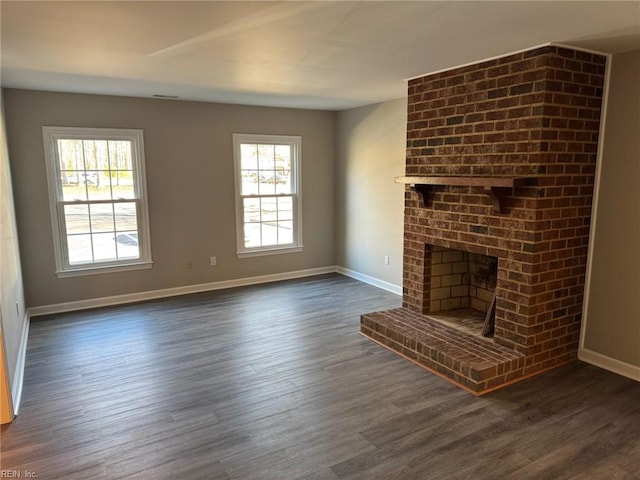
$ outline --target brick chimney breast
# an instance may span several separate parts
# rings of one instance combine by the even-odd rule
[[[543,47],[410,80],[408,86],[406,176],[509,177],[526,178],[526,184],[508,191],[506,213],[496,212],[486,191],[475,185],[433,185],[422,194],[408,185],[405,194],[403,279],[403,308],[418,315],[431,314],[431,256],[434,249],[446,248],[498,259],[493,343],[523,357],[521,361],[514,361],[490,378],[475,379],[437,362],[427,367],[474,391],[483,391],[575,359],[578,347],[590,225],[590,220],[606,60],[606,56],[555,46]],[[406,351],[398,352],[415,360]],[[385,344],[383,337],[375,340]]]

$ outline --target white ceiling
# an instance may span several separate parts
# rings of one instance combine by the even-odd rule
[[[493,1],[367,1],[273,2],[251,1],[194,1],[38,2],[1,0],[1,83],[5,87],[149,97],[155,94],[178,95],[181,99],[262,105],[338,110],[405,96],[407,78],[516,51],[549,42],[557,42],[613,54],[640,48],[640,0],[623,2],[607,1]]]

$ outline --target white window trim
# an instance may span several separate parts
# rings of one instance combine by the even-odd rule
[[[301,177],[301,164],[302,136],[251,134],[233,134],[233,145],[235,190],[236,224],[237,257],[241,258],[300,252],[303,251],[302,232],[302,200]],[[244,247],[244,236],[243,221],[244,215],[241,188],[240,143],[288,144],[293,146],[295,161],[291,164],[292,174],[292,185],[295,193],[290,194],[293,198],[293,215],[294,227],[292,244],[284,245],[276,245],[248,248]]]
[[[117,272],[151,268],[152,264],[147,195],[144,152],[143,131],[138,129],[123,129],[44,126],[43,131],[47,177],[49,190],[49,202],[53,234],[54,251],[56,266],[56,274],[59,278]],[[80,265],[70,265],[68,259],[65,229],[59,203],[63,199],[59,165],[57,157],[57,140],[68,138],[91,140],[99,139],[110,140],[124,140],[131,141],[132,147],[132,167],[135,173],[136,181],[135,187],[138,194],[139,209],[137,213],[138,231],[138,242],[140,258],[131,260],[121,260]]]

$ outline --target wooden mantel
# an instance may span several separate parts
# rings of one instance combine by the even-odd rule
[[[473,176],[403,176],[399,177],[395,177],[395,182],[412,186],[416,191],[422,195],[426,205],[427,200],[427,193],[432,186],[468,186],[483,187],[492,200],[495,211],[502,213],[506,213],[506,196],[513,193],[514,188],[523,185],[527,179],[519,177],[495,177]]]

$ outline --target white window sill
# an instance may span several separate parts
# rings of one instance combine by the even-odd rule
[[[97,266],[87,266],[71,268],[66,270],[60,270],[56,271],[57,278],[64,278],[91,275],[113,273],[135,270],[148,269],[152,268],[153,262],[149,261],[147,262],[138,262],[105,266],[107,265]]]
[[[237,257],[242,258],[272,255],[294,253],[303,251],[303,245],[294,245],[296,246],[276,247],[271,247],[261,248],[257,250],[237,252]]]

